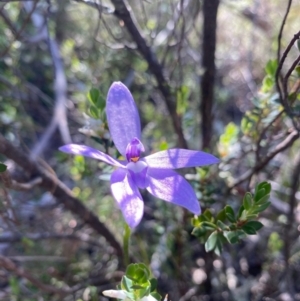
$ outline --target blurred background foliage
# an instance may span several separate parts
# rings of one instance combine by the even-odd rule
[[[49,170],[68,186],[85,207],[93,211],[121,244],[125,222],[110,193],[108,182],[113,167],[78,156],[69,156],[57,151],[58,147],[71,141],[92,146],[117,157],[118,153],[111,143],[105,115],[104,102],[109,87],[113,81],[122,81],[130,88],[140,112],[144,144],[148,153],[178,146],[178,133],[174,128],[174,119],[179,120],[188,148],[202,149],[201,104],[202,94],[200,84],[205,71],[202,64],[203,38],[203,1],[179,0],[130,0],[131,16],[141,36],[131,34],[126,21],[121,19],[123,1],[65,0],[38,0],[34,1],[0,1],[0,132],[19,149]],[[131,260],[145,263],[158,280],[157,289],[162,296],[168,293],[171,301],[198,300],[217,301],[300,300],[300,232],[299,181],[300,167],[298,122],[300,73],[293,69],[287,83],[290,112],[284,106],[276,88],[278,36],[289,1],[245,0],[222,0],[217,7],[217,34],[211,140],[204,148],[223,160],[219,166],[185,171],[186,177],[194,187],[204,212],[215,215],[227,205],[237,213],[247,191],[253,192],[258,182],[267,181],[272,185],[271,205],[257,220],[264,225],[257,235],[251,235],[232,245],[225,243],[219,256],[210,251],[192,230],[191,215],[182,209],[153,198],[144,191],[145,216],[131,238]],[[39,187],[25,191],[8,190],[2,182],[0,193],[0,254],[13,261],[17,268],[10,270],[0,265],[0,300],[109,300],[100,293],[105,289],[114,289],[124,274],[124,265],[109,242],[99,233],[86,224],[83,218],[65,209],[59,200]],[[291,5],[280,42],[282,52],[299,30],[300,2],[295,0]],[[175,111],[170,111],[151,62],[154,57],[165,79]],[[31,180],[13,161],[1,156],[15,181],[24,182]],[[299,50],[293,45],[281,69],[285,74],[299,55]],[[144,56],[141,38],[151,48],[153,56]],[[17,271],[22,268],[42,283],[35,283]]]

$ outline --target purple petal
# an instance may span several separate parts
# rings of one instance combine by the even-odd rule
[[[146,177],[147,173],[148,167],[146,163],[142,161],[139,161],[135,163],[131,162],[127,164],[127,170],[129,170],[132,179],[136,186],[137,186],[142,189],[144,189],[148,186],[147,175]]]
[[[111,191],[121,210],[123,214],[125,220],[128,225],[132,228],[136,227],[140,222],[142,218],[144,210],[144,204],[142,198],[138,189],[136,185],[134,184],[129,172],[126,169],[120,168],[113,172],[111,179]]]
[[[126,153],[126,147],[134,137],[141,139],[141,129],[140,120],[137,108],[132,96],[130,92],[126,86],[120,82],[114,82],[108,91],[106,107],[106,111],[109,129],[114,143],[119,152],[125,157]]]
[[[166,201],[183,207],[187,209],[198,216],[201,212],[200,206],[195,193],[191,185],[181,176],[172,170],[166,169],[155,169],[148,167],[148,179],[149,183],[147,189],[150,193],[156,197]]]
[[[60,151],[71,154],[80,155],[87,157],[90,157],[99,160],[103,161],[108,164],[120,167],[124,166],[118,161],[109,156],[102,152],[93,148],[83,145],[72,144],[68,144],[63,146],[59,148]]]
[[[161,151],[148,156],[142,159],[147,163],[149,167],[155,168],[170,169],[174,169],[188,167],[192,167],[203,166],[212,164],[219,163],[220,160],[212,155],[204,152],[182,149],[168,149],[170,150]]]

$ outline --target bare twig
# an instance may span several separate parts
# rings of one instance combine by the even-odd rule
[[[26,234],[22,235],[16,234],[1,234],[0,239],[0,243],[14,243],[22,241],[24,241],[24,239],[28,239],[33,241],[48,240],[56,239],[71,240],[77,240],[82,242],[85,243],[99,247],[103,247],[103,245],[96,239],[94,239],[88,235],[84,234],[75,233],[73,234],[68,234],[48,233],[36,233],[32,234]]]
[[[276,146],[274,150],[269,153],[263,160],[259,162],[251,169],[246,172],[237,179],[236,180],[232,185],[228,187],[228,191],[229,191],[235,187],[242,183],[251,177],[257,172],[263,169],[276,155],[292,146],[295,141],[299,138],[299,134],[297,130],[293,130],[283,141]]]
[[[288,3],[284,17],[282,21],[281,26],[279,32],[277,41],[278,41],[277,55],[277,59],[278,63],[280,61],[281,53],[281,42],[283,31],[287,17],[289,13],[292,2],[292,0],[288,0]]]
[[[69,288],[60,288],[45,284],[35,277],[28,271],[21,267],[19,267],[10,259],[4,256],[0,255],[0,264],[2,267],[18,276],[26,279],[32,283],[35,286],[45,292],[62,296],[64,296],[72,292]]]
[[[34,179],[27,183],[20,183],[12,179],[11,178],[9,171],[5,170],[7,171],[0,173],[0,177],[4,184],[6,188],[16,190],[25,190],[23,191],[29,190],[42,183],[42,178],[39,177]]]
[[[100,12],[104,14],[112,14],[113,12],[113,10],[107,6],[106,6],[101,3],[95,1],[89,0],[74,0],[75,2],[82,3],[93,8],[95,8]]]

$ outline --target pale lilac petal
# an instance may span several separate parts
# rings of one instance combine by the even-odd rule
[[[114,82],[111,86],[108,92],[107,98],[106,109],[107,118],[109,129],[113,141],[116,147],[121,154],[125,157],[126,153],[126,148],[128,144],[135,137],[139,139],[141,138],[141,128],[139,114],[136,105],[130,92],[126,86],[120,82]]]
[[[80,155],[87,157],[90,157],[95,159],[100,160],[108,164],[120,167],[123,167],[123,164],[121,164],[121,161],[118,161],[109,156],[102,152],[93,148],[83,145],[73,144],[69,144],[63,146],[59,148],[60,151],[71,154]]]
[[[221,161],[213,155],[200,151],[189,150],[183,149],[168,149],[170,150],[161,151],[148,156],[142,159],[147,163],[149,167],[155,168],[168,169],[174,169],[188,167],[193,167],[202,166],[219,163]]]
[[[113,172],[111,179],[111,191],[121,210],[123,214],[125,220],[128,225],[132,228],[136,227],[140,222],[142,218],[144,210],[144,204],[138,188],[134,183],[128,170],[120,168]]]
[[[191,186],[183,177],[179,175],[171,169],[155,169],[148,167],[148,185],[147,189],[150,193],[156,197],[171,203],[182,206],[198,216],[201,213],[200,206],[195,193]]]

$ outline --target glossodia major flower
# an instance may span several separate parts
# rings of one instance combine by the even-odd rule
[[[143,158],[141,155],[145,150],[141,140],[141,128],[139,115],[136,105],[130,92],[125,85],[120,82],[114,82],[108,92],[106,104],[106,112],[109,129],[113,142],[126,161],[117,160],[98,150],[84,145],[70,144],[61,147],[60,150],[64,152],[89,157],[103,161],[118,168],[112,173],[110,181],[112,194],[119,206],[128,225],[132,228],[137,226],[140,222],[142,218],[144,210],[144,204],[139,189],[145,189],[154,196],[170,203],[184,207],[198,216],[201,212],[199,202],[193,189],[187,181],[173,170],[174,169],[202,166],[218,163],[218,159],[212,155],[204,152],[182,149],[170,149],[152,154]]]

